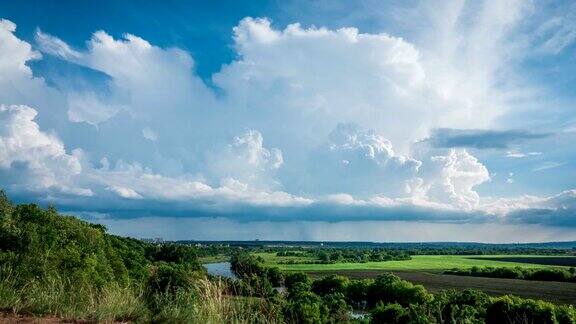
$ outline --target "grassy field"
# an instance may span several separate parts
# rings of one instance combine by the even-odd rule
[[[213,263],[229,261],[230,257],[226,255],[214,255],[216,256],[212,256],[198,257],[199,262],[203,264],[209,263]]]
[[[557,266],[532,263],[528,263],[524,259],[523,262],[510,262],[505,258],[516,257],[528,258],[527,256],[495,255],[478,256],[440,255],[421,255],[413,256],[411,260],[378,262],[354,263],[316,264],[282,264],[288,260],[301,261],[307,259],[304,257],[278,257],[273,253],[257,253],[257,255],[263,258],[268,265],[276,265],[284,270],[305,271],[315,271],[354,270],[418,270],[439,271],[457,268],[469,268],[475,266],[510,267],[539,268]],[[536,262],[541,262],[537,259],[547,258],[542,256],[534,256]],[[559,259],[564,257],[551,256],[551,258]]]
[[[509,279],[461,276],[449,275],[418,270],[411,271],[407,270],[393,270],[392,272],[402,278],[415,284],[420,284],[425,286],[430,292],[438,292],[442,290],[454,289],[458,290],[467,289],[475,289],[480,290],[492,296],[499,296],[509,294],[530,298],[541,299],[562,304],[576,304],[576,283],[541,281],[531,281],[516,279]],[[330,274],[335,274],[345,276],[354,279],[358,279],[375,278],[387,270],[337,270],[331,271],[306,272],[314,278],[320,278]]]
[[[377,262],[355,263],[315,264],[282,264],[288,260],[299,261],[311,260],[311,257],[278,257],[273,253],[258,253],[257,255],[263,258],[268,265],[275,265],[286,271],[303,271],[316,278],[322,277],[329,274],[337,274],[353,278],[374,278],[385,272],[393,272],[402,278],[411,282],[424,285],[430,291],[437,292],[441,290],[452,289],[462,290],[471,288],[481,290],[490,295],[497,296],[508,294],[512,294],[528,298],[536,298],[559,303],[576,304],[576,283],[489,278],[460,276],[441,274],[445,270],[456,268],[468,268],[476,266],[540,268],[563,267],[560,265],[571,264],[576,257],[550,256],[502,255],[487,255],[483,256],[473,255],[468,256],[452,255],[422,255],[412,256],[412,260]]]

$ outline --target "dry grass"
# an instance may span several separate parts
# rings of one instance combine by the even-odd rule
[[[147,299],[141,287],[123,287],[113,284],[97,289],[78,282],[72,283],[58,277],[53,277],[43,280],[31,280],[22,285],[14,284],[19,281],[9,270],[3,269],[0,273],[0,311],[6,316],[32,318],[55,318],[63,320],[102,322],[147,322],[151,321],[177,323],[274,323],[278,320],[279,306],[265,299],[233,296],[228,294],[224,281],[199,278],[191,289],[180,290],[173,294],[160,294]]]

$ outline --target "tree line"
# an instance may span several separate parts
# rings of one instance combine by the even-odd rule
[[[545,268],[499,267],[491,267],[487,266],[483,267],[474,266],[469,269],[452,269],[443,272],[446,274],[468,276],[482,277],[499,278],[518,279],[528,280],[547,281],[576,282],[576,268]]]

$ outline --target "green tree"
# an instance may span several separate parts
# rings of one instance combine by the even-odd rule
[[[285,276],[285,285],[287,289],[289,289],[295,284],[300,282],[301,283],[305,283],[309,285],[311,285],[311,281],[310,277],[306,274],[302,272],[293,272],[295,273],[290,273]]]
[[[337,293],[346,294],[346,289],[350,281],[348,278],[342,276],[334,275],[330,275],[317,280],[312,283],[312,291],[320,296],[328,294]]]
[[[410,318],[408,310],[403,307],[399,304],[395,303],[386,305],[381,302],[379,302],[376,306],[371,313],[371,323],[380,324],[405,324],[410,323]]]

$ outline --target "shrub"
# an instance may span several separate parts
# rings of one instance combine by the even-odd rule
[[[298,290],[298,292],[291,295],[291,301],[284,306],[283,314],[287,322],[292,323],[322,323],[324,320],[322,309],[322,302],[319,297],[310,291]],[[306,284],[301,282],[292,286],[292,290],[300,285],[304,285]]]
[[[368,295],[368,305],[374,305],[379,302],[390,303],[398,303],[405,306],[412,304],[421,304],[429,301],[433,298],[422,285],[414,285],[407,281],[401,279],[397,276],[387,272],[386,274],[379,276],[369,288]]]
[[[284,281],[284,276],[283,274],[278,267],[271,267],[267,269],[266,275],[268,279],[273,287],[280,287],[283,285]]]
[[[325,313],[324,317],[328,319],[326,320],[333,323],[339,323],[346,322],[350,320],[350,312],[352,309],[347,303],[344,295],[340,293],[331,293],[333,294],[328,294],[322,297],[323,309]]]
[[[311,281],[310,277],[306,274],[301,272],[293,272],[295,273],[290,273],[285,276],[285,285],[287,289],[289,289],[295,284],[299,282],[304,283],[311,285]]]
[[[405,324],[410,323],[410,317],[408,311],[401,305],[396,303],[385,305],[380,301],[376,306],[371,313],[371,323],[380,324]]]
[[[512,296],[504,296],[496,299],[488,307],[486,313],[486,323],[490,324],[513,323],[533,323],[552,324],[556,323],[555,308],[553,304],[547,302],[528,299],[523,299]]]
[[[312,291],[320,296],[328,294],[337,293],[343,294],[346,293],[346,289],[350,281],[348,278],[341,276],[335,275],[331,275],[321,278],[323,279],[315,280],[312,284]]]
[[[357,308],[362,308],[366,307],[367,302],[368,298],[368,292],[370,287],[373,283],[373,280],[369,279],[363,280],[354,280],[350,282],[347,286],[346,292],[346,296],[349,302]]]

